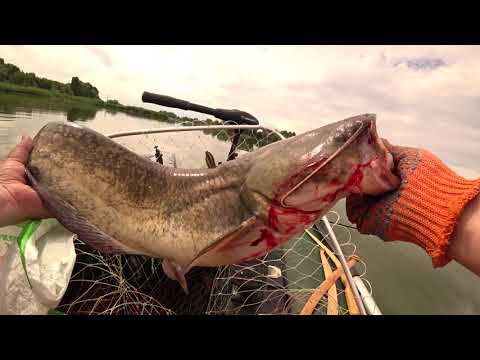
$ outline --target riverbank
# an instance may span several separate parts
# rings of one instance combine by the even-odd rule
[[[38,76],[32,72],[24,72],[17,65],[6,63],[4,59],[0,57],[0,94],[28,96],[39,99],[48,99],[48,101],[37,101],[47,103],[49,110],[55,110],[61,107],[66,108],[68,121],[85,121],[93,119],[100,108],[113,113],[120,112],[137,117],[156,120],[166,123],[179,124],[186,126],[211,125],[222,125],[222,121],[211,119],[202,120],[188,117],[179,117],[175,113],[164,111],[155,111],[135,106],[124,105],[113,99],[105,101],[100,98],[100,94],[97,88],[89,82],[81,81],[78,76],[73,76],[70,82],[65,83]],[[254,136],[256,142],[270,142],[268,131],[263,137]],[[295,136],[295,132],[281,130],[283,137]],[[251,148],[253,144],[245,145],[240,141],[241,147]],[[36,102],[28,98],[27,103]]]
[[[180,124],[184,126],[219,125],[223,125],[222,121],[215,119],[200,120],[196,118],[184,117],[179,117],[175,113],[164,111],[154,111],[140,107],[124,105],[115,100],[104,101],[99,98],[77,96],[54,90],[50,90],[27,86],[23,86],[6,82],[0,82],[0,102],[2,101],[1,96],[6,97],[22,97],[12,104],[11,108],[32,107],[30,108],[40,107],[48,109],[50,111],[65,111],[68,121],[87,121],[95,118],[97,111],[104,110],[113,114],[120,112],[135,117],[154,120],[164,123],[175,124]],[[254,147],[266,145],[271,142],[277,141],[278,137],[272,134],[271,130],[263,130],[267,133],[260,133],[252,131],[242,133],[239,140],[239,150],[251,151]],[[202,131],[223,141],[228,141],[230,135],[226,132],[222,130],[213,130],[207,129]],[[295,136],[294,132],[282,130],[281,132],[283,136],[288,137]],[[11,100],[4,99],[3,110],[8,112],[8,104]]]
[[[66,101],[70,101],[87,105],[96,106],[101,106],[104,104],[103,100],[94,98],[83,97],[70,95],[54,90],[48,90],[35,87],[26,86],[22,86],[6,82],[0,82],[0,92],[9,94],[26,95],[43,97],[52,99],[56,99]]]
[[[60,103],[63,105],[69,105],[86,110],[94,110],[105,109],[112,112],[120,112],[139,117],[157,120],[163,122],[172,123],[181,122],[186,125],[205,125],[205,123],[197,119],[185,117],[178,117],[175,113],[163,111],[156,111],[134,106],[123,105],[114,100],[104,101],[100,99],[70,95],[54,90],[47,90],[39,88],[26,86],[22,86],[6,82],[0,82],[0,93],[15,95],[32,96],[43,98],[51,103]],[[210,125],[221,125],[223,122],[216,120],[210,120],[206,122]]]
[[[29,102],[33,103],[42,102],[49,104],[49,108],[56,109],[74,109],[78,112],[82,113],[95,115],[96,111],[104,106],[104,102],[99,99],[75,96],[66,94],[55,90],[48,90],[35,87],[26,86],[22,86],[5,82],[0,82],[0,94],[13,95],[22,96],[25,100],[27,106]],[[31,101],[27,100],[31,97]]]

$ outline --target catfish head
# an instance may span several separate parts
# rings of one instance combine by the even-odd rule
[[[287,214],[297,213],[306,215],[310,213],[317,218],[325,213],[340,199],[354,193],[376,195],[390,191],[398,187],[401,181],[393,172],[393,158],[376,132],[376,115],[366,114],[346,119],[265,147],[255,160],[247,176],[245,187],[244,198],[248,204],[258,212],[271,219],[272,206],[276,212]],[[257,207],[260,202],[251,201],[260,198],[271,205],[268,209],[264,206]],[[282,222],[280,218],[273,222]]]

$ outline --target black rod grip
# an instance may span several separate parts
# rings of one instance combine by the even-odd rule
[[[162,95],[146,92],[142,93],[142,101],[146,103],[150,103],[168,107],[179,108],[185,110],[190,110],[190,103],[186,101],[178,99],[168,96]]]
[[[146,103],[150,103],[168,107],[171,107],[186,110],[194,111],[215,116],[215,117],[224,121],[232,121],[238,124],[257,125],[259,124],[258,120],[251,114],[238,110],[215,109],[196,104],[183,100],[178,99],[168,96],[145,92],[142,95],[142,101]]]
[[[211,108],[196,104],[183,100],[164,95],[154,94],[155,93],[144,92],[142,95],[142,101],[147,103],[151,103],[163,106],[177,108],[185,110],[189,110],[211,115],[216,116],[216,110]]]

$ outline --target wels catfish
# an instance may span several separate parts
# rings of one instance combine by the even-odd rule
[[[34,144],[27,166],[27,175],[48,210],[67,228],[92,247],[106,253],[126,253],[162,258],[164,272],[187,290],[185,275],[193,266],[218,266],[243,262],[260,256],[283,244],[319,219],[340,199],[352,193],[380,194],[398,187],[400,180],[392,173],[393,159],[377,134],[375,115],[367,114],[350,118],[271,144],[210,169],[178,169],[161,165],[138,155],[107,137],[85,127],[70,123],[49,123],[41,129],[34,139]]]

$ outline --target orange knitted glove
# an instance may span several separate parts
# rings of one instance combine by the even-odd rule
[[[449,239],[454,229],[456,221],[465,205],[480,192],[480,179],[470,181],[458,175],[450,169],[437,157],[426,150],[406,147],[392,146],[385,141],[386,146],[392,153],[397,173],[401,179],[401,184],[397,190],[378,196],[360,195],[356,194],[348,197],[346,204],[348,217],[351,222],[356,224],[359,231],[364,234],[370,234],[378,236],[386,241],[398,240],[417,244],[421,247],[431,256],[434,267],[441,267],[445,265],[451,260],[447,254]]]

